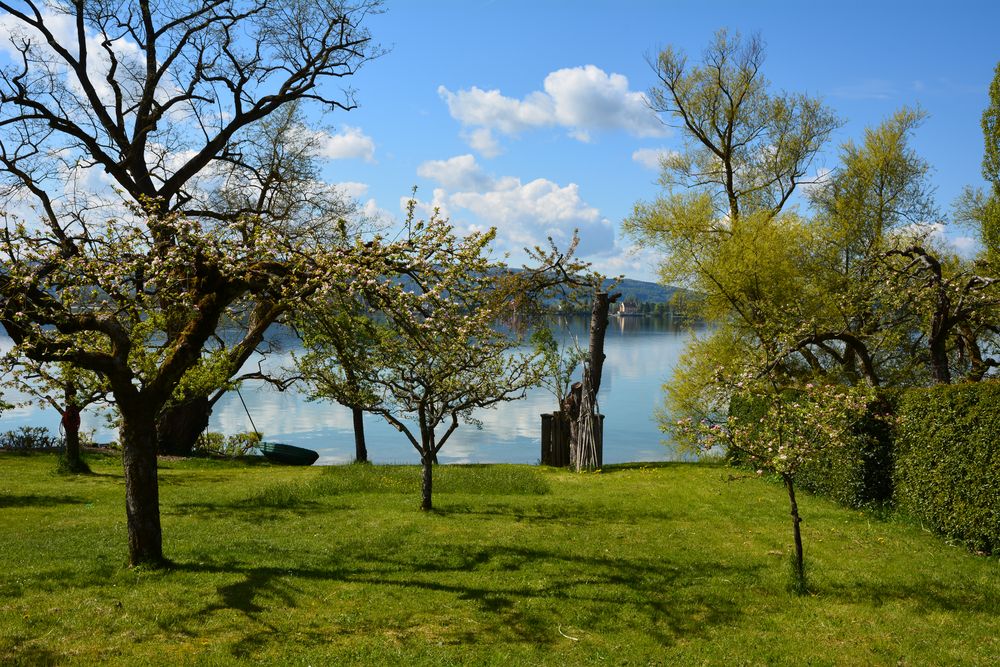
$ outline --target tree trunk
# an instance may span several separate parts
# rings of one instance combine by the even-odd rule
[[[591,377],[592,399],[596,399],[601,384],[603,367],[606,356],[604,352],[604,345],[608,323],[610,303],[619,298],[620,294],[610,296],[605,292],[597,291],[594,298],[590,328],[589,348]]]
[[[91,472],[88,465],[81,458],[79,433],[80,425],[80,410],[76,403],[76,387],[68,383],[65,388],[65,406],[62,413],[61,423],[64,435],[64,459],[63,464],[66,471],[74,473],[87,473]]]
[[[161,455],[190,456],[199,436],[207,429],[212,409],[212,405],[207,396],[197,396],[181,403],[166,407],[161,413],[156,425],[157,450]]]
[[[595,292],[590,326],[589,349],[590,388],[590,404],[595,405],[602,378],[603,366],[606,356],[604,349],[605,339],[608,323],[610,304],[619,298],[620,294],[609,295],[605,292]],[[581,430],[578,422],[580,418],[580,407],[583,401],[582,393],[583,387],[582,383],[574,383],[560,407],[569,422],[569,443],[570,451],[576,451]]]
[[[422,456],[422,470],[423,474],[422,485],[422,499],[421,510],[429,512],[432,508],[432,480],[433,458],[433,452],[425,452]]]
[[[64,426],[64,430],[65,448],[64,453],[66,470],[75,473],[79,473],[90,472],[89,466],[83,461],[81,455],[79,431],[79,423],[74,427],[68,426]]]
[[[131,415],[123,412],[121,431],[123,443],[123,465],[124,469],[129,559],[130,566],[143,565],[158,566],[164,564],[159,506],[155,417],[150,414]]]
[[[944,335],[933,335],[929,343],[929,349],[931,360],[932,373],[935,381],[940,384],[950,384],[951,380],[951,376],[948,361],[946,339]]]
[[[804,562],[803,549],[800,528],[801,520],[798,511],[792,477],[786,474],[782,474],[788,492],[790,503],[790,511],[792,518],[795,548],[794,574],[799,585],[804,584]]]
[[[355,463],[364,463],[368,462],[368,456],[365,438],[363,417],[364,411],[360,408],[352,407],[353,422],[356,452]]]

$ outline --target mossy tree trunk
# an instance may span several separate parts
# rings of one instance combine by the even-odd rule
[[[168,406],[161,413],[157,421],[157,449],[160,454],[178,456],[191,456],[199,437],[208,427],[213,405],[207,396],[196,396],[183,402]]]

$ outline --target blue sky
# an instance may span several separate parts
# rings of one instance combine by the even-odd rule
[[[652,280],[657,258],[649,252],[635,254],[618,230],[636,202],[657,196],[656,152],[681,148],[682,135],[661,123],[645,104],[643,95],[656,80],[647,60],[668,44],[684,50],[695,63],[718,29],[760,34],[768,47],[763,72],[773,89],[819,96],[845,123],[813,166],[815,173],[836,166],[839,144],[855,138],[903,106],[918,106],[930,114],[912,144],[931,165],[939,204],[946,213],[964,186],[981,184],[982,141],[980,119],[1000,50],[995,32],[1000,22],[1000,0],[925,2],[919,0],[818,3],[759,0],[738,2],[538,0],[386,0],[386,12],[369,18],[366,26],[388,52],[343,81],[356,90],[357,110],[329,114],[322,121],[323,178],[359,200],[367,210],[399,225],[411,188],[417,186],[423,216],[436,206],[462,231],[498,227],[497,252],[509,252],[513,263],[523,260],[522,248],[553,237],[564,246],[575,228],[580,228],[580,253],[605,274]],[[955,246],[970,251],[967,229],[947,232]],[[81,181],[86,187],[107,188],[107,178],[94,172]],[[71,32],[71,23],[64,16],[53,22],[60,34]],[[5,38],[0,41],[0,57],[14,54]],[[11,17],[0,16],[0,36],[8,31]]]
[[[581,250],[604,272],[652,280],[654,257],[631,254],[618,229],[636,201],[655,197],[657,172],[646,159],[656,150],[680,148],[680,136],[644,114],[640,96],[655,82],[645,58],[669,44],[683,49],[696,61],[718,28],[761,34],[768,47],[764,73],[774,88],[820,96],[846,123],[814,166],[835,167],[838,146],[905,105],[919,106],[929,113],[913,145],[931,164],[939,202],[946,212],[965,184],[981,185],[982,136],[979,123],[993,71],[1000,57],[995,27],[1000,23],[1000,2],[713,2],[461,1],[389,2],[386,13],[368,21],[374,37],[391,51],[363,67],[352,81],[360,108],[325,118],[333,137],[324,176],[347,187],[369,206],[397,218],[412,185],[423,203],[438,205],[461,230],[497,226],[499,247],[519,260],[518,248],[551,234],[565,239],[575,226],[581,228]]]

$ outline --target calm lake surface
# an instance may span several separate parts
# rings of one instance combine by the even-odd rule
[[[598,401],[605,418],[604,462],[611,463],[681,459],[657,429],[653,414],[662,401],[662,384],[669,379],[677,360],[691,334],[687,328],[667,317],[612,318],[607,334],[605,350],[607,357]],[[353,459],[354,447],[351,411],[336,404],[309,401],[298,391],[278,392],[266,384],[246,382],[241,391],[256,427],[265,434],[265,439],[309,448],[320,452],[319,464],[345,463]],[[482,430],[462,423],[439,454],[440,463],[537,463],[540,458],[540,414],[554,411],[557,399],[545,389],[535,389],[523,400],[476,412],[474,416],[484,422]],[[365,415],[365,426],[370,460],[377,463],[419,463],[419,457],[405,436],[374,415]],[[250,422],[237,394],[231,391],[215,406],[209,430],[230,434],[251,430]],[[24,425],[44,426],[57,434],[59,415],[50,408],[28,406],[5,412],[0,419],[4,431]],[[589,318],[579,317],[568,319],[558,335],[564,342],[575,336],[583,347],[587,345]],[[83,429],[94,429],[97,442],[116,440],[117,435],[99,415],[86,413],[83,418]],[[288,354],[271,356],[270,363],[280,364],[289,360]],[[10,343],[9,339],[0,339],[0,347],[7,349]]]

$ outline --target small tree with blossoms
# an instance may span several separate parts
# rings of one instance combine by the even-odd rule
[[[827,449],[846,446],[853,435],[854,426],[865,416],[868,405],[873,399],[872,389],[865,385],[850,387],[816,383],[778,385],[773,379],[758,379],[747,376],[731,384],[736,396],[754,408],[744,415],[729,414],[725,419],[713,420],[707,417],[699,421],[684,419],[677,422],[678,429],[683,431],[706,452],[721,445],[741,455],[761,474],[769,472],[780,476],[788,493],[794,538],[793,581],[795,590],[801,593],[806,591],[803,549],[800,526],[801,521],[795,491],[796,476],[803,466],[818,459]]]
[[[522,398],[528,388],[538,385],[546,373],[537,350],[521,349],[524,317],[534,315],[547,293],[567,275],[583,268],[552,247],[550,254],[538,253],[539,266],[515,272],[489,257],[495,230],[458,237],[448,222],[435,214],[427,221],[413,222],[415,203],[411,200],[407,224],[411,237],[400,245],[392,264],[408,279],[384,281],[375,276],[357,276],[354,283],[373,315],[366,323],[353,320],[366,354],[345,364],[338,350],[337,332],[341,313],[336,307],[312,308],[301,315],[298,325],[308,352],[296,362],[314,397],[331,399],[381,416],[404,435],[419,454],[422,467],[422,510],[432,510],[432,467],[439,453],[461,422],[481,427],[473,411]]]
[[[81,414],[89,406],[102,404],[106,408],[109,400],[109,389],[99,375],[78,369],[68,364],[45,364],[35,362],[18,354],[15,349],[0,357],[0,384],[12,389],[26,398],[18,403],[22,406],[34,404],[52,407],[60,416],[60,428],[63,438],[63,451],[58,464],[58,471],[77,474],[88,474],[92,472],[82,457],[80,432]]]

